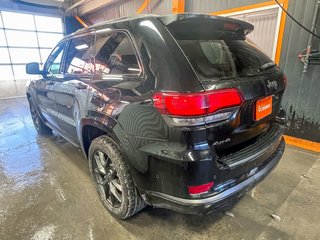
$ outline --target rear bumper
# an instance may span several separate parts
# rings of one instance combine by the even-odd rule
[[[146,192],[153,206],[163,208],[174,210],[180,212],[200,215],[210,213],[220,209],[236,201],[240,197],[253,187],[273,170],[279,161],[283,154],[285,147],[285,143],[283,138],[277,149],[274,153],[270,158],[267,165],[254,174],[243,181],[229,188],[222,192],[212,196],[204,198],[198,199],[187,199],[181,198],[158,192],[150,191]]]

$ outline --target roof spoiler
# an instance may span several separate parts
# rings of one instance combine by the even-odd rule
[[[202,28],[206,30],[212,29],[220,31],[225,31],[236,32],[244,37],[250,33],[254,30],[254,26],[251,24],[240,20],[224,17],[214,16],[202,14],[192,13],[188,13],[184,14],[179,14],[163,16],[159,17],[160,21],[170,29],[178,29],[185,28],[189,29],[198,28]]]

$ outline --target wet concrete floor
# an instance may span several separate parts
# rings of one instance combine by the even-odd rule
[[[25,98],[0,100],[0,240],[29,239],[36,240],[63,239],[216,239],[320,239],[320,155],[290,147],[287,147],[283,158],[275,171],[252,191],[245,196],[230,210],[234,216],[226,215],[222,212],[205,216],[193,216],[176,213],[168,210],[147,208],[134,217],[126,221],[119,221],[113,218],[103,207],[100,203],[90,178],[87,162],[81,151],[65,141],[60,136],[44,137],[38,136],[34,129],[29,113],[27,102]],[[273,219],[269,214],[277,214],[281,219],[280,223]]]

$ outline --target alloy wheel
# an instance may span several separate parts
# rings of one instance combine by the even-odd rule
[[[123,195],[122,193],[123,189],[120,182],[117,172],[111,160],[105,153],[100,150],[96,150],[93,155],[93,169],[96,181],[97,182],[99,191],[105,201],[106,200],[113,208],[118,208],[121,206],[123,199]]]
[[[31,115],[35,128],[38,129],[40,128],[40,118],[34,105],[31,101],[30,104],[30,109]]]

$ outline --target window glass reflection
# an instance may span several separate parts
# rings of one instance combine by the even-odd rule
[[[141,70],[140,69],[133,47],[128,37],[123,33],[111,33],[113,34],[101,35],[97,36],[97,45],[96,49],[97,53],[95,61],[96,65],[96,73],[101,74],[139,74]],[[102,70],[102,72],[97,72],[97,70]]]
[[[87,75],[93,73],[94,69],[93,63],[92,48],[94,40],[92,36],[87,36],[89,37],[81,38],[77,38],[71,41],[69,48],[67,57],[66,64],[67,73],[72,74],[78,74]]]

